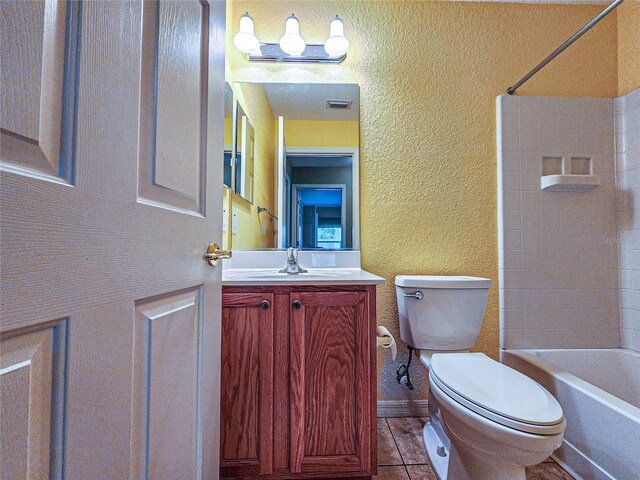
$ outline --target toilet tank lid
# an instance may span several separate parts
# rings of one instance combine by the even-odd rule
[[[489,289],[492,285],[492,281],[486,278],[466,276],[428,276],[406,275],[399,275],[395,277],[395,285],[402,287],[450,289]]]

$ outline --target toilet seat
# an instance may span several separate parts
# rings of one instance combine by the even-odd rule
[[[429,377],[445,394],[460,404],[480,415],[504,426],[528,433],[542,435],[552,435],[563,432],[565,425],[564,418],[561,407],[555,398],[539,384],[523,374],[493,360],[481,353],[447,353],[432,355]]]

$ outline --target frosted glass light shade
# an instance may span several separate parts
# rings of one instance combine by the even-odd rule
[[[344,27],[342,21],[337,14],[336,17],[331,21],[329,38],[326,41],[324,45],[324,49],[329,56],[336,57],[344,55],[349,49],[349,41],[344,35]]]
[[[240,18],[239,31],[233,38],[234,46],[244,53],[250,54],[259,50],[260,48],[260,44],[254,32],[254,25],[252,17],[247,12]]]
[[[292,14],[287,20],[285,26],[285,33],[280,39],[279,44],[280,48],[286,53],[292,56],[301,56],[307,46],[304,40],[300,35],[299,30],[299,20]]]

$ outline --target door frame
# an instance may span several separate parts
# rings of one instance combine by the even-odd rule
[[[295,199],[297,205],[298,196],[300,190],[319,189],[341,189],[341,244],[343,249],[346,242],[346,184],[292,184],[292,201]],[[296,215],[292,215],[292,232],[295,232],[296,245],[300,239],[298,237],[298,209],[296,209]],[[294,212],[292,208],[290,212]]]
[[[357,250],[361,250],[360,241],[360,189],[359,148],[355,147],[286,147],[282,158],[278,158],[279,163],[278,166],[279,172],[286,169],[286,156],[350,156],[352,160],[352,249]],[[279,218],[284,212],[284,205],[282,205],[282,210],[278,214]],[[282,244],[277,247],[281,248]]]

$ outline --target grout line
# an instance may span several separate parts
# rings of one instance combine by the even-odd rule
[[[405,463],[404,468],[407,475],[408,480],[411,480],[411,477],[408,471],[407,465]]]
[[[402,462],[405,467],[405,471],[406,469],[406,464],[394,435],[392,430],[389,425],[388,422],[387,418],[385,418],[385,422],[390,433]],[[407,470],[407,474],[408,476],[408,472]]]

